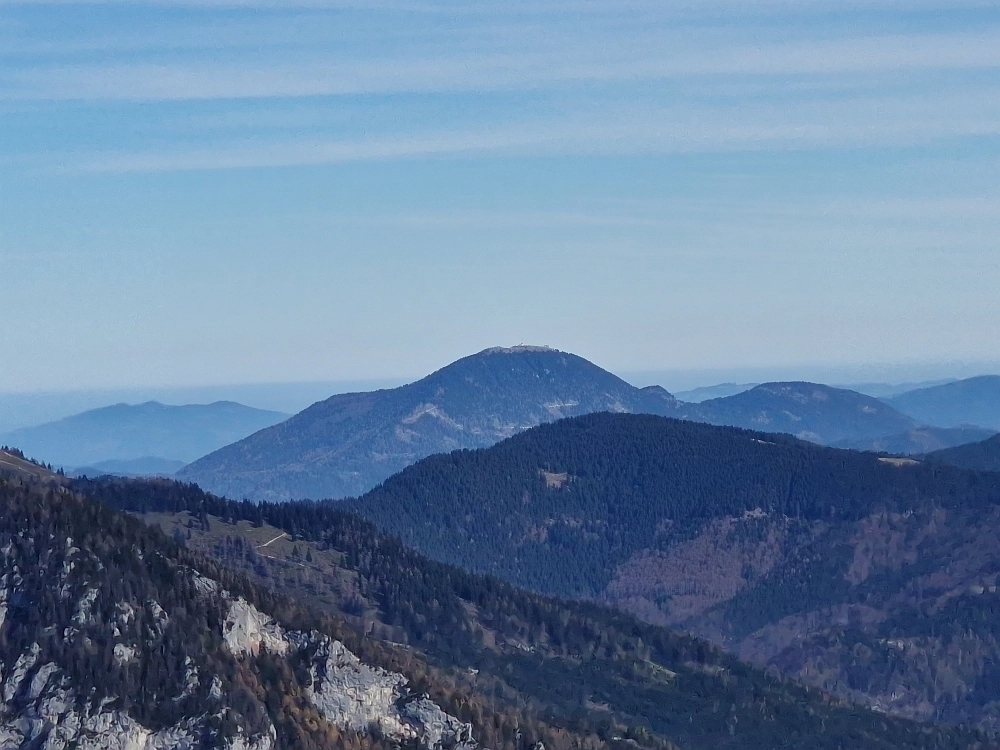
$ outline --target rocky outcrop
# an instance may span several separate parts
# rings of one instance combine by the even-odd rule
[[[381,735],[397,741],[415,741],[428,750],[476,747],[471,726],[447,714],[425,696],[414,695],[408,688],[407,680],[403,675],[365,664],[341,642],[316,632],[286,631],[272,619],[241,598],[232,599],[227,592],[221,590],[220,595],[230,600],[228,615],[223,625],[223,637],[231,653],[244,658],[258,655],[263,650],[278,656],[306,655],[311,682],[306,693],[313,706],[329,721],[340,728],[361,731],[376,728]]]

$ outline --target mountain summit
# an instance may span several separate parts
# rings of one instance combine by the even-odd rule
[[[392,389],[363,393],[341,394],[315,404],[285,422],[263,430],[194,462],[179,472],[178,477],[227,496],[279,500],[297,497],[341,497],[360,494],[403,468],[428,455],[463,448],[486,447],[533,426],[563,418],[601,411],[664,414],[674,413],[679,402],[661,387],[637,388],[579,356],[549,348],[523,345],[509,348],[491,348],[459,360],[414,383]]]

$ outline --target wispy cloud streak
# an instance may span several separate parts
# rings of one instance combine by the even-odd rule
[[[897,35],[751,46],[729,44],[711,49],[696,48],[681,37],[632,40],[626,51],[586,49],[582,43],[545,51],[520,50],[509,53],[328,62],[304,59],[296,63],[278,60],[267,63],[199,63],[83,65],[42,67],[0,71],[0,98],[11,100],[118,100],[135,101],[335,96],[342,95],[532,89],[566,84],[625,83],[710,76],[782,76],[897,73],[910,71],[989,70],[1000,68],[1000,29],[991,28],[972,33],[950,34]]]

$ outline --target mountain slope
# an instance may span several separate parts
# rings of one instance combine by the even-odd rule
[[[467,694],[446,704],[460,706],[455,715],[472,717],[474,736],[490,748],[513,743],[526,750],[538,739],[557,750],[573,747],[625,750],[630,747],[753,750],[772,748],[922,748],[995,747],[961,729],[925,727],[853,708],[740,663],[701,642],[592,604],[558,602],[520,591],[498,581],[427,560],[331,504],[293,503],[259,505],[226,501],[176,483],[110,480],[74,482],[74,486],[120,507],[127,507],[227,565],[234,565],[256,579],[331,611],[349,610],[348,620],[366,634],[363,644],[385,638],[394,641],[397,658],[437,665],[428,672]],[[504,743],[502,731],[485,736],[474,718],[482,713],[486,728],[492,724],[488,710],[517,721],[518,732]]]
[[[925,456],[926,460],[939,462],[963,468],[982,471],[1000,472],[1000,435],[996,435],[983,441],[930,452]]]
[[[227,496],[282,500],[297,497],[340,497],[359,494],[418,459],[457,448],[485,447],[530,427],[559,418],[598,411],[668,413],[677,402],[661,388],[638,389],[580,357],[555,350],[533,347],[517,347],[510,349],[489,349],[458,361],[417,382],[399,388],[366,393],[338,395],[314,405],[282,423],[200,459],[178,472],[178,477]]]
[[[886,400],[893,407],[925,424],[943,427],[958,427],[964,425],[974,425],[1000,432],[1000,375],[987,375],[910,391]]]
[[[596,414],[541,426],[488,449],[433,456],[407,469],[363,497],[343,504],[430,556],[555,595],[604,600],[654,623],[668,624],[708,638],[759,665],[776,668],[849,699],[906,716],[1000,726],[1000,680],[993,680],[1000,653],[992,612],[1000,608],[1000,562],[991,551],[1000,548],[1000,475],[969,472],[945,466],[820,447],[791,438],[649,416]]]
[[[878,438],[874,440],[847,440],[834,443],[834,447],[880,452],[902,455],[912,455],[925,453],[982,441],[991,437],[996,433],[981,428],[971,427],[942,428],[938,427],[920,427],[903,433]],[[965,468],[979,468],[969,466]]]
[[[392,654],[365,648],[358,635],[334,619],[320,617],[252,585],[130,517],[65,490],[0,479],[0,746],[7,748],[99,748],[133,750],[216,748],[267,750],[274,748],[393,748],[402,743],[431,750],[476,748],[472,726],[447,714],[424,695],[410,690],[407,676],[390,670]]]
[[[913,420],[874,398],[851,391],[812,383],[789,382],[785,383],[767,383],[732,396],[705,401],[689,414],[681,408],[680,416],[719,425],[727,425],[772,432],[788,433],[813,442],[831,444],[842,440],[869,441],[907,431],[917,426]]]
[[[51,423],[17,430],[0,436],[0,442],[14,445],[41,460],[67,468],[80,467],[110,460],[128,460],[151,457],[186,462],[285,419],[287,415],[256,409],[231,402],[220,402],[204,405],[167,406],[153,401],[137,405],[119,404],[89,411]]]

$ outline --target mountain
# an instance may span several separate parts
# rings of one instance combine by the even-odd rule
[[[99,462],[90,466],[82,467],[77,467],[70,472],[73,476],[97,476],[107,474],[126,476],[171,476],[186,464],[182,461],[177,461],[150,456],[140,458],[120,460],[111,460]]]
[[[1000,432],[1000,375],[986,375],[907,392],[886,400],[890,405],[922,423],[943,427],[957,427],[970,424]]]
[[[718,385],[700,387],[674,394],[678,400],[689,403],[700,403],[710,399],[727,397],[741,393],[760,384],[757,383],[746,384],[728,383],[716,384]]]
[[[990,430],[967,426],[954,428],[922,427],[898,434],[878,438],[874,441],[862,440],[847,440],[834,443],[834,447],[889,453],[899,455],[915,455],[982,441],[997,434]],[[965,468],[976,468],[969,466]]]
[[[787,433],[814,442],[828,444],[843,440],[871,440],[908,431],[916,426],[913,419],[874,398],[852,391],[807,382],[786,382],[782,383],[766,383],[732,396],[708,400],[691,409],[680,409],[679,416],[718,425],[730,425],[771,432]]]
[[[0,436],[0,442],[17,446],[31,455],[52,464],[69,468],[86,466],[109,460],[117,461],[153,457],[186,463],[216,449],[283,420],[288,415],[250,408],[233,402],[220,401],[212,404],[172,406],[151,402],[136,405],[120,404],[96,409],[42,425],[20,429]]]
[[[591,603],[561,602],[518,590],[505,583],[425,559],[334,504],[232,502],[208,495],[193,486],[164,481],[105,480],[72,482],[75,489],[157,525],[186,545],[185,555],[203,554],[259,583],[336,617],[364,636],[349,642],[364,660],[381,654],[381,668],[403,674],[414,687],[395,710],[389,696],[376,705],[376,716],[416,714],[414,694],[425,690],[437,705],[468,725],[465,736],[496,750],[634,749],[749,750],[808,747],[818,750],[856,748],[996,749],[997,743],[964,728],[927,726],[860,709],[736,661],[707,644]],[[334,705],[335,686],[325,693]]]
[[[607,602],[653,623],[673,626],[707,638],[759,666],[777,670],[846,699],[903,716],[1000,728],[1000,632],[995,614],[1000,608],[1000,474],[970,472],[938,464],[821,447],[794,438],[643,415],[594,414],[539,426],[488,449],[433,456],[411,466],[362,497],[340,504],[433,558],[549,594]]]
[[[212,453],[182,469],[176,476],[226,496],[279,500],[301,497],[341,497],[359,494],[422,457],[455,449],[489,446],[524,429],[564,417],[600,411],[669,413],[678,402],[660,387],[637,388],[580,357],[552,349],[524,346],[490,349],[462,359],[414,383],[394,389],[339,395],[313,405],[286,421]]]
[[[995,435],[983,441],[930,452],[925,456],[926,460],[944,463],[963,468],[983,471],[1000,472],[1000,435]]]

